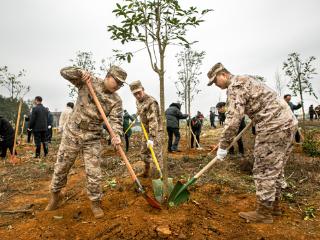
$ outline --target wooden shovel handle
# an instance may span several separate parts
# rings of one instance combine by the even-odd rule
[[[24,100],[20,99],[19,104],[17,118],[15,129],[14,141],[13,150],[11,157],[11,163],[16,163],[15,156],[16,144],[19,128],[20,119],[21,111],[23,101]]]
[[[245,128],[233,139],[232,143],[228,146],[227,150],[229,150],[242,136],[247,130],[248,129],[252,126],[253,121],[252,121],[248,124],[247,124]],[[197,179],[198,178],[205,172],[218,160],[216,156],[214,159],[209,162],[206,166],[197,173],[197,174],[193,177]]]
[[[193,131],[192,130],[191,126],[189,126],[190,131],[192,134],[198,147],[198,148],[202,148],[201,147],[198,141],[197,140],[197,139]]]
[[[104,111],[98,99],[92,86],[92,84],[90,80],[88,81],[86,81],[87,86],[92,97],[103,119],[104,123],[105,123],[111,137],[111,139],[115,137],[116,136],[109,123],[106,116]],[[117,145],[116,148],[121,157],[124,161],[129,172],[133,180],[134,181],[138,181],[137,177],[133,170],[131,165],[128,160],[123,150],[120,145]]]
[[[233,145],[237,143],[237,142],[248,129],[252,126],[253,122],[252,120],[249,124],[247,124],[245,128],[233,139],[232,143],[228,146],[227,150],[229,150]]]
[[[218,149],[219,145],[219,144],[215,146],[208,154],[210,155],[211,154]]]

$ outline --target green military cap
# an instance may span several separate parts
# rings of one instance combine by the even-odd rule
[[[216,76],[218,72],[224,69],[224,66],[220,63],[216,63],[210,70],[207,74],[207,75],[209,79],[209,81],[207,85],[210,86],[214,83],[215,79]]]
[[[131,90],[133,94],[142,90],[143,90],[143,87],[140,81],[138,80],[136,80],[129,84],[130,90]]]
[[[122,68],[118,67],[120,66],[112,65],[109,70],[108,73],[109,74],[114,78],[117,80],[123,82],[124,84],[127,76],[127,74]]]

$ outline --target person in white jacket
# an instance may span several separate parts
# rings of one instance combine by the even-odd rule
[[[62,113],[59,120],[59,131],[61,134],[64,130],[67,122],[68,122],[69,118],[71,115],[73,111],[74,104],[72,102],[68,102],[66,106],[66,108]]]

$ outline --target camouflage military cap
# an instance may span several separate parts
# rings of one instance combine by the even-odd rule
[[[209,81],[207,85],[210,86],[214,83],[215,79],[216,76],[218,72],[224,69],[224,66],[220,63],[216,63],[210,70],[207,74],[207,75],[209,79]]]
[[[127,73],[121,68],[118,66],[112,65],[109,70],[108,73],[109,74],[114,78],[117,80],[123,82],[124,84],[127,76]]]
[[[140,81],[138,80],[136,80],[129,84],[130,88],[130,90],[131,90],[133,94],[142,90],[143,90],[143,87]]]

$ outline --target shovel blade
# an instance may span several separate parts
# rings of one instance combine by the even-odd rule
[[[161,209],[161,206],[156,200],[149,196],[145,193],[144,192],[143,196],[149,204],[150,205],[154,208],[159,209]]]
[[[152,207],[157,209],[161,209],[161,205],[153,198],[149,196],[143,188],[141,184],[137,178],[135,181],[135,185],[137,190]]]
[[[177,206],[183,203],[188,201],[190,197],[190,192],[186,189],[185,189],[177,195],[173,202],[169,202],[169,205],[172,206]]]
[[[178,181],[174,187],[169,197],[169,206],[176,206],[184,202],[188,201],[190,194],[188,190],[187,191],[186,186],[179,181]]]
[[[197,179],[196,176],[193,176],[186,184],[182,184],[182,183],[178,181],[173,190],[169,198],[169,206],[171,207],[176,206],[189,200],[190,193],[187,189],[189,186],[196,182]]]
[[[163,181],[160,179],[154,179],[153,181],[152,179],[152,184],[155,198],[158,202],[162,203],[163,199]],[[173,180],[172,178],[168,178],[168,187],[169,195],[172,192],[173,188]]]

